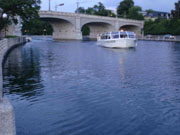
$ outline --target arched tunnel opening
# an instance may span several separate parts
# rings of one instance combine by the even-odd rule
[[[120,27],[119,30],[122,31],[122,30],[125,31],[131,31],[135,33],[138,38],[141,34],[141,31],[138,26],[132,25],[124,25]]]
[[[53,30],[53,34],[52,32],[53,38],[53,39],[57,40],[61,40],[68,39],[66,40],[76,39],[76,31],[74,25],[69,21],[62,18],[58,18],[48,17],[44,18],[46,17],[42,18],[41,19],[47,22],[50,22],[48,23],[52,26]]]
[[[89,41],[90,40],[89,35],[90,37],[90,27],[89,29],[88,25],[84,25],[81,29],[82,36],[82,40],[85,41]]]
[[[52,25],[48,22],[43,20],[32,20],[34,21],[24,22],[23,21],[23,25],[21,30],[23,35],[52,35],[53,33],[53,29]]]
[[[86,25],[84,25],[81,29],[82,34],[83,38],[85,36],[89,36],[90,34],[90,28]]]
[[[89,38],[91,40],[95,40],[97,39],[97,35],[103,33],[111,31],[115,30],[114,29],[114,28],[111,24],[102,22],[89,22],[91,23],[87,23],[82,26],[81,29],[82,34],[83,38],[86,37],[84,38]]]

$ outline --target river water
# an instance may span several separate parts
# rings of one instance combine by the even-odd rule
[[[17,132],[17,135],[180,135],[180,44],[176,43],[144,41],[139,41],[136,49],[109,49],[96,46],[96,42],[64,41],[56,42],[49,38],[34,38],[32,42],[19,47],[13,50],[9,55],[4,66],[4,95],[9,98],[14,108]]]

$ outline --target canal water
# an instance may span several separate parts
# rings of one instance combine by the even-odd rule
[[[67,41],[56,42],[49,38],[34,38],[32,42],[19,47],[13,50],[9,55],[4,66],[4,95],[9,98],[14,108],[17,132],[17,135],[180,135],[180,44],[176,43],[144,41],[139,41],[136,49],[111,49],[98,47],[95,42]]]

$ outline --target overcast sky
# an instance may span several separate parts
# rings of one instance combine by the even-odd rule
[[[143,10],[150,9],[152,9],[157,11],[161,11],[170,12],[173,8],[174,10],[174,3],[178,1],[176,0],[134,0],[135,4],[136,5],[141,6]],[[124,0],[78,0],[79,2],[79,6],[85,7],[85,8],[94,6],[96,4],[99,2],[102,2],[105,6],[106,8],[115,9],[120,2]],[[51,10],[55,10],[55,5],[59,4],[64,3],[64,6],[58,7],[58,11],[70,12],[74,12],[76,10],[77,4],[77,0],[51,0]],[[43,10],[48,10],[48,8],[49,0],[40,0],[42,1],[41,8]]]

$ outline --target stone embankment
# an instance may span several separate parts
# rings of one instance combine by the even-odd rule
[[[14,114],[12,105],[10,103],[7,98],[3,97],[3,77],[2,68],[2,64],[5,58],[9,51],[13,49],[13,48],[17,46],[25,43],[26,42],[24,37],[20,37],[16,38],[4,39],[0,40],[0,135],[14,135],[16,134],[15,127]]]

